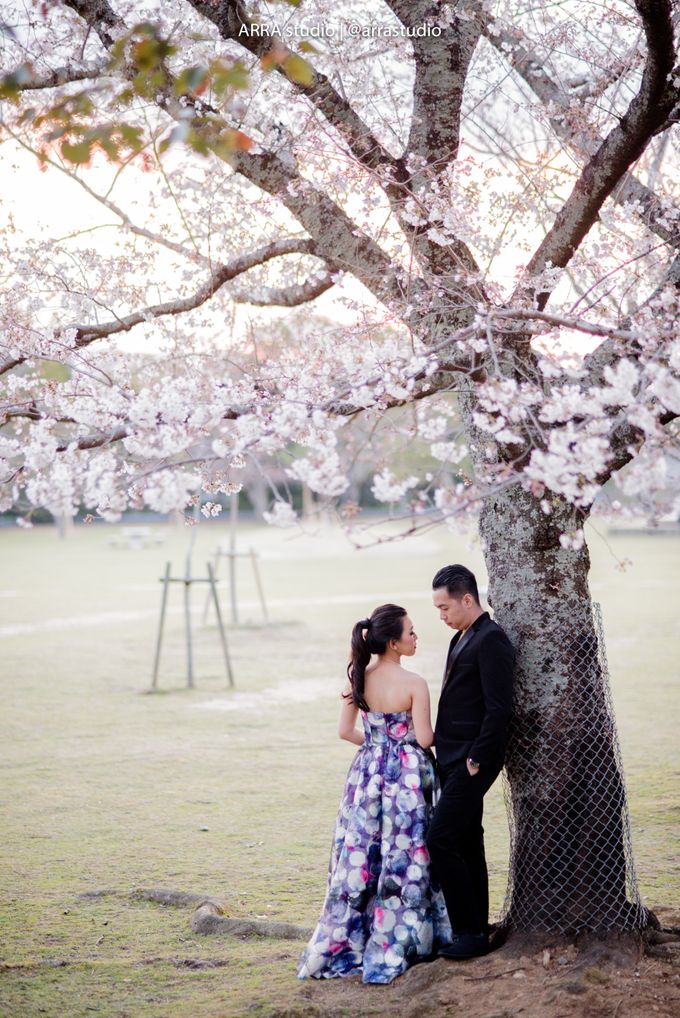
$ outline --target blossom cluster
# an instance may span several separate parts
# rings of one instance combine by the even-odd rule
[[[653,214],[638,201],[607,205],[568,267],[577,285],[549,261],[522,292],[523,264],[493,268],[535,246],[575,175],[573,153],[586,158],[621,114],[624,95],[645,59],[626,4],[605,4],[594,27],[544,11],[539,19],[509,3],[483,1],[489,28],[474,55],[464,89],[460,146],[445,163],[425,157],[428,112],[378,95],[377,84],[388,71],[394,97],[412,90],[411,44],[397,40],[374,60],[341,53],[314,54],[333,79],[336,72],[354,115],[342,123],[367,124],[374,136],[351,141],[288,77],[255,65],[249,94],[225,96],[224,107],[254,154],[266,153],[274,172],[259,189],[219,158],[158,165],[146,151],[132,167],[136,198],[126,196],[121,168],[92,164],[71,182],[103,209],[101,220],[74,225],[72,237],[0,238],[5,275],[0,313],[0,511],[17,508],[24,523],[37,508],[72,517],[83,508],[109,522],[142,505],[164,514],[192,506],[212,520],[255,472],[268,484],[267,522],[284,527],[297,522],[292,491],[303,485],[321,504],[352,504],[360,482],[380,505],[448,521],[479,508],[481,499],[518,482],[536,498],[546,516],[560,499],[587,511],[618,464],[631,460],[619,479],[623,499],[659,508],[673,484],[674,417],[680,414],[680,307],[677,286],[663,286],[666,261],[638,220]],[[43,19],[21,16],[37,74],[103,58],[96,31],[71,10],[48,4]],[[167,59],[172,72],[230,46],[196,9],[173,1],[159,6],[159,25],[186,43]],[[131,125],[150,124],[153,137],[188,142],[196,109],[188,87],[172,112],[165,89],[128,112]],[[236,321],[238,304],[276,302],[279,291],[315,290],[329,279],[335,296],[331,323],[322,312]],[[261,260],[223,288],[213,286],[215,268],[279,236],[300,241],[301,251]],[[543,81],[570,81],[563,96],[527,103],[517,66],[545,59]],[[679,222],[677,185],[665,183],[653,210],[658,233],[673,237]],[[478,18],[478,4],[439,5],[438,24],[448,29]],[[551,320],[511,321],[508,313],[537,311],[532,292],[551,292]],[[507,59],[524,32],[532,34],[532,61]],[[29,147],[37,138],[17,103],[13,124]],[[571,70],[586,64],[592,46],[596,55],[590,79],[575,84]],[[564,548],[579,550],[584,534],[578,529],[561,535]],[[7,46],[21,60],[21,35],[8,33]],[[595,352],[579,353],[576,339],[585,334]],[[98,241],[114,218],[116,240]],[[133,0],[126,12],[149,13]],[[540,140],[552,132],[559,146]],[[92,93],[106,95],[101,79]],[[334,5],[318,0],[322,14]]]

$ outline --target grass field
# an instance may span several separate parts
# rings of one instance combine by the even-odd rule
[[[193,935],[186,912],[124,897],[132,887],[168,887],[223,897],[230,915],[269,917],[312,926],[322,902],[330,836],[344,775],[354,749],[336,738],[335,725],[350,626],[384,599],[404,603],[415,622],[421,643],[414,665],[437,689],[449,633],[438,621],[429,599],[430,576],[446,561],[465,561],[484,578],[480,548],[443,530],[399,544],[356,553],[336,531],[325,530],[315,539],[244,525],[242,542],[259,550],[272,623],[262,625],[252,576],[241,562],[242,624],[228,631],[238,688],[229,693],[214,620],[200,627],[204,593],[195,595],[196,690],[186,690],[180,587],[172,590],[158,694],[148,695],[161,592],[158,581],[169,558],[180,572],[189,539],[186,529],[157,526],[163,546],[134,550],[109,544],[118,528],[80,527],[64,541],[51,528],[0,531],[0,654],[2,677],[2,914],[0,920],[0,1015],[139,1018],[317,1014],[313,988],[294,979],[300,943]],[[612,550],[634,563],[622,574],[604,541],[590,531],[594,597],[603,607],[613,692],[628,786],[638,876],[648,905],[679,903],[680,876],[677,861],[678,716],[672,693],[680,647],[678,537],[616,537]],[[487,801],[486,823],[493,909],[503,904],[508,834],[499,782]],[[222,523],[200,526],[194,551],[197,571],[227,532]],[[87,899],[78,895],[98,890],[122,892]],[[215,968],[191,969],[196,962],[220,962]]]

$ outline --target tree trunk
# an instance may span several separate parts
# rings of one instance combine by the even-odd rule
[[[511,806],[511,868],[504,923],[514,930],[568,932],[641,929],[647,923],[647,913],[640,903],[632,857],[626,799],[597,607],[592,606],[588,584],[589,556],[585,544],[578,550],[562,548],[560,534],[583,526],[583,514],[553,495],[551,515],[543,513],[539,500],[517,485],[487,501],[479,523],[489,576],[489,604],[517,650],[515,710],[506,764]]]

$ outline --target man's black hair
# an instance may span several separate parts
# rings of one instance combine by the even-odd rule
[[[432,583],[433,590],[445,587],[451,597],[460,600],[468,592],[479,605],[479,597],[477,584],[474,574],[467,568],[460,564],[453,564],[441,568],[436,574]]]

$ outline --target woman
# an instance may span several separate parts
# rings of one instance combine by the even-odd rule
[[[451,942],[451,932],[442,893],[431,881],[425,837],[437,784],[432,756],[424,751],[433,744],[428,687],[422,677],[401,667],[401,657],[415,654],[417,637],[405,609],[389,604],[377,607],[370,617],[356,624],[352,630],[351,655],[339,724],[339,736],[360,746],[350,768],[337,819],[329,869],[327,895],[317,927],[302,956],[297,976],[324,978],[347,975],[361,969],[365,983],[388,983],[416,961],[432,956],[434,946]],[[363,732],[354,727],[360,710],[363,723]]]

